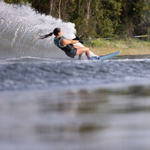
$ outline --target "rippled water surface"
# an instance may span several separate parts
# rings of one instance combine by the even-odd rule
[[[51,60],[46,59],[30,58],[14,59],[10,59],[5,61],[1,61],[0,66],[1,73],[0,76],[0,83],[1,81],[0,89],[1,91],[6,90],[14,90],[35,89],[52,88],[52,89],[60,87],[77,86],[84,86],[88,87],[93,86],[103,87],[112,84],[116,85],[117,84],[129,84],[133,82],[133,84],[140,82],[149,82],[150,74],[150,59],[120,59],[116,57],[116,59],[104,61],[74,60],[63,60],[49,59]]]
[[[130,59],[124,56],[125,57],[117,57],[116,59],[105,61],[93,61],[81,60],[83,61],[73,60],[39,59],[35,58],[10,59],[0,62],[0,116],[0,146],[1,150],[29,150],[33,149],[42,150],[63,150],[61,149],[70,150],[110,150],[114,149],[119,150],[149,150],[150,144],[150,87],[150,60],[147,58],[135,57]]]

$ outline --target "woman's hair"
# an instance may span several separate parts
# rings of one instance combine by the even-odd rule
[[[39,40],[40,39],[43,39],[53,35],[53,33],[56,37],[57,36],[61,29],[60,28],[56,28],[53,30],[54,31],[46,35],[40,36]]]

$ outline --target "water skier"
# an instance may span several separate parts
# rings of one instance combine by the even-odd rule
[[[46,35],[40,37],[39,39],[43,39],[53,35],[54,34],[55,36],[54,41],[55,45],[65,52],[66,55],[72,58],[73,58],[77,55],[79,55],[79,61],[82,57],[83,53],[85,53],[88,59],[92,59],[90,53],[90,51],[88,47],[83,47],[76,45],[72,45],[80,42],[83,43],[83,41],[78,38],[73,39],[69,39],[63,36],[63,32],[62,32],[61,28],[56,28],[53,30],[54,31]]]

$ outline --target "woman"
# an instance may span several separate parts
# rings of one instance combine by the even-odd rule
[[[55,45],[65,52],[67,56],[72,57],[70,58],[74,58],[77,55],[79,55],[79,61],[82,57],[83,53],[85,53],[88,59],[91,59],[90,51],[88,47],[83,47],[76,45],[72,45],[80,42],[80,38],[79,40],[73,39],[67,39],[67,38],[63,36],[63,33],[61,29],[60,28],[56,28],[49,34],[45,35],[39,38],[42,39],[43,39],[53,35],[54,34],[55,36],[54,41]]]

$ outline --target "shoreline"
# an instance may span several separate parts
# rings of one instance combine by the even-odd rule
[[[83,45],[90,48],[90,52],[91,51],[97,55],[104,55],[116,52],[117,51],[121,50],[121,53],[118,55],[146,55],[150,54],[150,41],[146,41],[138,39],[134,39],[128,38],[129,39],[124,39],[104,40],[94,40],[90,41]]]
[[[90,51],[94,53],[99,56],[100,55],[105,55],[116,52],[117,51],[121,50],[120,54],[117,54],[121,56],[121,55],[125,56],[123,55],[150,55],[150,47],[143,48],[139,48],[133,49],[134,48],[125,49],[119,48],[121,49],[112,47],[101,48],[99,47],[100,48],[94,47],[96,48],[90,48]]]

